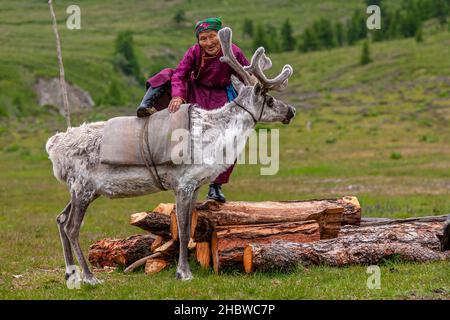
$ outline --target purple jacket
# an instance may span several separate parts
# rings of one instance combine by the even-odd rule
[[[230,74],[238,75],[231,69],[227,63],[223,63],[219,59],[223,54],[221,49],[216,56],[202,56],[202,50],[199,44],[195,44],[186,52],[176,69],[164,69],[146,81],[153,87],[157,87],[162,85],[168,81],[171,81],[171,91],[172,97],[181,97],[188,103],[196,103],[206,109],[215,109],[221,107],[228,101],[227,97],[226,88],[231,82]],[[240,48],[232,43],[232,50],[236,58],[243,66],[250,64]]]

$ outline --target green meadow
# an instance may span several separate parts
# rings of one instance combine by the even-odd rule
[[[257,129],[279,129],[280,137],[279,169],[276,175],[260,176],[261,165],[238,165],[224,191],[228,199],[256,201],[325,198],[355,195],[361,203],[363,216],[397,218],[450,214],[450,33],[430,19],[423,28],[424,41],[418,44],[413,38],[371,43],[372,63],[360,67],[361,43],[331,50],[306,53],[296,51],[270,55],[274,67],[268,72],[271,77],[287,62],[293,66],[294,72],[287,90],[273,95],[297,107],[297,115],[291,124],[258,124]],[[229,271],[219,275],[201,269],[191,260],[195,280],[186,283],[175,280],[175,266],[151,277],[141,271],[126,276],[119,270],[109,273],[97,269],[96,276],[105,281],[101,286],[67,290],[64,278],[64,262],[55,218],[69,200],[68,190],[55,179],[44,146],[50,135],[66,129],[65,119],[50,107],[38,107],[33,87],[39,77],[59,76],[47,2],[3,1],[0,5],[0,299],[450,299],[450,270],[448,261],[422,264],[388,260],[381,264],[381,289],[368,290],[366,266],[354,266],[346,268],[301,267],[290,273],[257,273],[250,275]],[[256,1],[214,0],[207,5],[200,1],[108,1],[87,0],[78,2],[82,12],[82,30],[65,30],[65,9],[71,1],[58,1],[55,5],[62,41],[67,80],[90,92],[97,105],[92,110],[73,115],[73,126],[86,122],[103,120],[120,115],[133,115],[143,93],[143,86],[117,73],[112,66],[115,37],[120,30],[132,30],[139,62],[146,76],[164,67],[173,67],[195,40],[192,31],[194,21],[207,16],[221,16],[225,24],[233,28],[235,42],[251,57],[251,39],[242,37],[242,22],[245,17],[279,26],[289,17],[296,35],[318,15],[335,20],[351,16],[354,8],[364,8],[362,1]],[[81,231],[80,241],[85,253],[92,242],[105,237],[124,237],[142,232],[128,224],[129,214],[151,209],[161,202],[174,202],[173,193],[164,192],[136,198],[115,200],[100,198],[90,206]],[[104,104],[112,80],[117,82],[123,102],[119,107]],[[185,11],[187,21],[177,27],[171,19],[180,7]],[[207,189],[205,185],[199,196],[204,199]]]

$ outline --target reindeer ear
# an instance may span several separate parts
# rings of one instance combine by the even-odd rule
[[[258,81],[255,85],[253,91],[255,92],[253,92],[255,96],[258,96],[262,94],[263,87],[262,86]]]
[[[239,79],[239,78],[232,74],[231,77],[231,81],[233,86],[238,94],[238,96],[241,90],[244,86],[244,85]]]

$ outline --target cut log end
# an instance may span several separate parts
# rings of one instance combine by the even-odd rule
[[[153,252],[164,243],[164,238],[161,236],[157,236],[153,242],[151,246],[151,251]]]
[[[173,210],[174,212],[174,207],[176,206],[172,203],[160,203],[157,207],[152,210],[153,212],[168,215],[170,215]]]
[[[213,264],[213,269],[216,274],[219,272],[219,268],[218,263],[219,265],[218,259],[217,240],[217,233],[218,232],[214,231],[211,238],[211,252]]]
[[[172,239],[162,245],[155,250],[154,253],[160,253],[167,257],[170,257],[174,255],[177,251],[179,247],[178,242]]]
[[[253,255],[253,248],[251,244],[245,247],[244,250],[243,260],[244,270],[247,273],[251,273],[254,271],[253,268],[253,263],[252,259]]]
[[[170,214],[170,233],[173,240],[178,240],[178,228],[176,212],[174,211],[173,210]]]
[[[170,263],[167,259],[157,258],[151,258],[146,261],[145,268],[145,273],[149,275],[158,273],[159,272],[166,268],[170,265]]]
[[[198,261],[201,266],[201,267],[206,269],[210,268],[211,262],[211,251],[210,244],[207,242],[198,242],[200,243],[196,243],[196,257],[197,263]]]

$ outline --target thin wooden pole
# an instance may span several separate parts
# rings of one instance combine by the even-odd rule
[[[60,75],[60,83],[61,91],[63,98],[63,102],[65,113],[68,128],[71,127],[71,122],[70,115],[69,104],[66,85],[65,78],[64,68],[63,64],[61,48],[59,32],[58,33],[56,18],[53,8],[52,4],[52,0],[48,0],[48,4],[49,6],[53,24],[53,30],[55,34],[56,40],[57,53],[59,65]]]

